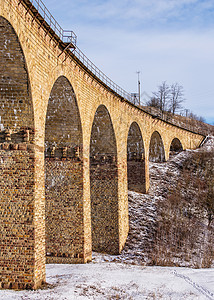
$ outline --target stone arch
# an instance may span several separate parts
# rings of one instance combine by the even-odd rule
[[[0,97],[0,103],[1,107],[0,112],[0,141],[4,141],[4,134],[10,134],[9,140],[19,143],[24,141],[24,137],[27,133],[32,141],[33,140],[34,124],[34,118],[30,84],[27,66],[24,54],[18,37],[13,27],[4,17],[0,16],[0,62],[1,60],[0,69],[0,86],[1,90]]]
[[[171,143],[170,146],[170,155],[176,154],[182,151],[183,151],[183,147],[181,142],[178,138],[174,138]]]
[[[128,190],[131,190],[136,192],[145,193],[146,190],[145,185],[145,161],[144,144],[142,136],[141,131],[138,124],[134,121],[130,126],[127,139],[127,172]]]
[[[154,162],[163,162],[166,160],[165,156],[165,152],[163,142],[161,136],[158,131],[154,131],[152,135],[150,140],[149,151],[149,161]]]
[[[1,233],[0,246],[0,269],[3,270],[1,274],[1,287],[21,289],[26,288],[36,288],[44,280],[45,274],[45,267],[43,253],[43,235],[42,231],[43,225],[41,221],[39,231],[38,224],[36,220],[40,215],[35,216],[35,166],[34,129],[34,115],[29,76],[25,56],[20,43],[18,36],[10,22],[0,15],[0,126],[0,178],[1,176],[0,187],[1,192],[0,201],[0,228]],[[36,229],[39,234],[35,241]],[[37,269],[39,259],[39,269]]]
[[[45,164],[46,182],[45,186],[46,204],[46,249],[47,261],[59,263],[64,262],[82,262],[83,256],[83,210],[81,204],[83,200],[83,190],[82,137],[82,129],[78,105],[74,91],[68,79],[61,75],[55,82],[52,88],[50,95],[47,109],[45,129]]]
[[[117,150],[115,134],[110,115],[107,109],[104,105],[100,105],[97,109],[94,118],[91,132],[90,147],[90,178],[91,200],[91,215],[92,237],[92,249],[99,252],[105,252],[115,254],[119,252],[118,207],[118,180],[117,157]]]

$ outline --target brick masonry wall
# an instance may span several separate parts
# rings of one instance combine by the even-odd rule
[[[46,117],[45,132],[45,143],[46,151],[55,147],[57,148],[62,147],[82,147],[82,132],[79,113],[75,94],[71,85],[67,78],[60,76],[55,82],[51,92],[48,104],[48,108]]]
[[[127,142],[127,170],[128,186],[128,190],[131,190],[136,192],[145,193],[146,191],[146,183],[145,164],[145,160],[144,145],[140,129],[137,123],[132,123],[129,130]]]
[[[83,195],[83,185],[82,162],[74,158],[65,158],[61,159],[53,158],[46,158],[45,164],[46,174],[46,248],[47,262],[50,263],[80,263],[84,262],[83,245],[84,247],[83,224],[83,207],[82,203]]]
[[[181,142],[178,140],[180,139],[174,138],[172,142],[170,147],[170,151],[175,151],[176,152],[184,150],[183,149]]]
[[[152,135],[151,138],[149,150],[149,160],[153,162],[161,162],[165,161],[165,154],[164,147],[162,139],[160,135],[156,130]]]
[[[0,238],[0,287],[5,288],[13,288],[17,289],[28,288],[34,288],[34,274],[35,262],[34,253],[35,255],[34,220],[33,212],[34,206],[34,190],[35,186],[34,177],[34,168],[35,162],[34,153],[27,150],[27,145],[22,143],[18,145],[19,149],[13,150],[15,144],[8,144],[9,146],[8,150],[2,150],[5,148],[5,144],[0,144],[0,175],[1,179],[0,184]],[[18,150],[20,149],[26,149],[26,150]]]
[[[117,166],[113,163],[103,162],[93,162],[90,167],[91,171],[90,179],[91,183],[91,211],[92,233],[92,248],[94,251],[108,253],[113,254],[117,254],[120,252],[119,247],[118,222],[118,199],[117,176]]]
[[[1,47],[0,56],[0,87],[1,95],[0,93],[1,104],[0,123],[1,131],[8,127],[14,131],[18,131],[24,127],[33,127],[33,121],[30,117],[33,113],[32,103],[31,101],[28,75],[26,71],[26,66],[24,56],[17,36],[14,31],[12,27],[7,20],[0,16],[0,43]]]
[[[45,155],[46,193],[45,191],[46,205],[46,254],[48,263],[76,263],[85,262],[84,247],[83,208],[83,176],[82,153],[82,133],[79,112],[77,107],[75,94],[68,80],[64,76],[60,76],[55,82],[50,95],[46,117],[45,134]]]
[[[127,161],[127,168],[128,186],[128,190],[133,191],[140,193],[144,193],[146,192],[145,181],[145,161],[143,160],[134,160],[130,161]]]
[[[39,153],[38,148],[35,153],[34,140],[34,133],[35,135],[33,109],[30,85],[25,58],[17,36],[10,23],[4,18],[0,16],[0,104],[1,108],[0,113],[0,174],[1,178],[0,187],[0,253],[0,286],[3,288],[35,288],[45,280],[45,274],[44,257],[42,243],[44,234],[40,233],[37,229],[37,220],[36,211],[34,208],[36,204],[35,193],[36,186],[35,171],[39,161],[36,158],[36,152]],[[40,218],[39,223],[40,231],[45,231]],[[38,202],[37,209],[40,207]]]
[[[97,109],[93,123],[92,128],[90,146],[90,180],[91,202],[91,212],[92,234],[92,249],[99,252],[104,252],[113,254],[117,254],[120,252],[119,245],[118,220],[118,187],[117,156],[115,135],[110,116],[105,106],[101,105]]]

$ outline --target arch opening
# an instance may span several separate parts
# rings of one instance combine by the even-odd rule
[[[149,161],[152,162],[163,162],[166,160],[165,157],[165,152],[163,143],[162,139],[160,135],[156,130],[152,135],[150,140],[149,151]]]
[[[90,178],[91,200],[91,215],[92,237],[92,249],[95,251],[116,254],[119,252],[118,212],[118,180],[117,157],[117,151],[115,134],[109,113],[105,106],[101,104],[98,108],[95,114],[91,132],[90,147]]]
[[[31,94],[29,78],[25,58],[18,37],[10,23],[0,15],[0,62],[1,60],[0,69],[0,87],[1,91],[0,96],[0,103],[1,107],[0,114],[0,142],[7,141],[11,141],[14,143],[20,143],[25,142],[26,132],[30,140],[33,141],[34,123],[33,108]]]
[[[83,209],[82,205],[83,197],[83,180],[82,149],[82,131],[79,111],[74,91],[70,83],[66,77],[62,76],[55,81],[50,95],[47,109],[45,131],[45,172],[46,176],[45,185],[46,207],[46,251],[47,261],[55,263],[68,262],[82,262],[83,254]]]
[[[174,138],[171,143],[170,148],[170,155],[175,155],[182,151],[183,151],[183,147],[179,139],[178,138]]]
[[[145,193],[146,192],[145,179],[145,162],[144,145],[143,140],[140,129],[137,123],[135,122],[131,124],[128,134],[127,143],[127,172],[128,190],[137,192],[141,193]]]
[[[1,230],[0,249],[0,269],[4,271],[0,275],[2,288],[34,288],[40,285],[45,278],[45,260],[43,256],[44,245],[43,234],[35,240],[35,229],[38,225],[34,223],[35,209],[34,211],[35,195],[35,177],[34,132],[34,118],[33,107],[29,77],[26,61],[19,39],[12,25],[4,18],[0,15],[0,125],[0,175],[1,179],[0,184],[1,195],[0,204],[0,226]],[[36,270],[36,266],[38,258],[40,259],[40,268]],[[42,211],[38,211],[37,219],[42,215]],[[42,221],[39,226],[42,230]],[[33,276],[37,273],[36,280]],[[41,248],[37,248],[39,242]]]

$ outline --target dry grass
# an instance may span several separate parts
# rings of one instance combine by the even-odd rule
[[[204,151],[196,152],[195,154],[184,163],[180,178],[175,189],[169,191],[166,199],[161,200],[157,203],[158,215],[154,248],[152,259],[153,264],[165,266],[180,266],[184,264],[197,268],[211,267],[214,260],[214,235],[213,231],[214,203],[214,153]]]
[[[173,115],[173,114],[169,112],[165,112],[162,118],[167,121],[174,124],[192,131],[200,133],[206,135],[214,135],[214,126],[211,125],[195,119],[193,118],[182,116],[177,114]],[[156,108],[147,106],[143,106],[142,108],[152,114],[157,115],[161,115],[160,111]]]

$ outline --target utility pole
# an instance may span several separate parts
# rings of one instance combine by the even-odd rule
[[[138,91],[139,99],[138,97],[139,103],[140,106],[140,71],[135,72],[138,74]]]
[[[189,109],[185,109],[186,115],[187,118],[188,116]]]

